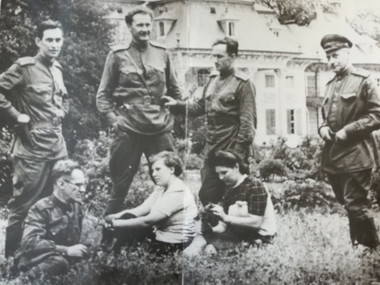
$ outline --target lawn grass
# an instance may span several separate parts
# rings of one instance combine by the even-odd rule
[[[179,253],[172,256],[158,257],[149,253],[147,245],[143,244],[135,248],[126,248],[118,256],[108,255],[96,250],[101,238],[101,226],[98,219],[89,212],[84,222],[82,239],[84,244],[90,244],[94,250],[91,258],[74,266],[68,275],[50,282],[44,278],[33,281],[28,281],[22,276],[11,280],[8,273],[9,263],[3,257],[4,234],[4,220],[0,220],[0,284],[36,284],[40,285],[49,284],[75,285],[80,284],[86,285],[141,284],[330,284],[380,284],[380,253],[369,251],[362,247],[352,248],[349,238],[348,220],[343,211],[328,215],[325,210],[305,208],[300,210],[284,211],[277,215],[278,234],[272,245],[257,248],[245,243],[234,244],[222,249],[218,248],[217,254],[212,256],[203,255],[191,259],[186,259]],[[199,189],[199,177],[196,173],[188,172],[185,179],[191,189]],[[274,191],[281,191],[281,185],[270,184],[268,188]],[[380,226],[380,214],[377,210],[375,218]]]
[[[161,257],[151,256],[144,245],[138,248],[126,248],[119,256],[106,255],[100,252],[95,252],[91,260],[78,264],[75,269],[62,279],[60,284],[210,284],[379,284],[380,280],[380,253],[371,252],[361,247],[354,249],[350,244],[347,221],[346,217],[336,214],[331,215],[301,211],[294,211],[278,216],[278,234],[275,239],[274,244],[259,248],[243,243],[233,245],[227,249],[219,249],[217,254],[213,256],[200,256],[190,260],[184,259],[179,253],[173,256]],[[95,245],[99,240],[100,228],[96,226],[93,219],[87,219],[84,228],[85,238],[84,242]],[[2,278],[0,284],[51,284],[41,279],[36,283],[29,282],[23,283],[21,278],[12,281]],[[0,256],[0,263],[4,269],[6,261]],[[377,212],[376,217],[380,221],[380,216]]]

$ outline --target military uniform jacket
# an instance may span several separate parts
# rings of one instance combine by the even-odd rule
[[[17,255],[20,256],[20,267],[25,267],[26,269],[39,263],[49,256],[60,254],[56,250],[56,245],[71,246],[79,243],[82,225],[82,214],[79,203],[66,204],[57,199],[53,194],[38,201],[29,211],[24,224],[23,236],[20,249]]]
[[[373,155],[370,135],[372,131],[380,127],[380,94],[375,82],[368,72],[364,71],[359,71],[350,65],[341,75],[336,75],[331,81],[327,83],[326,94],[322,108],[322,113],[324,121],[322,126],[329,126],[334,133],[338,132],[341,128],[347,132],[348,140],[341,142],[326,142],[322,154],[322,169],[331,174],[346,173],[373,168]]]
[[[133,42],[129,46],[117,47],[110,51],[107,57],[101,81],[96,98],[97,106],[98,110],[102,113],[106,113],[114,111],[118,114],[118,127],[123,130],[128,130],[139,134],[152,135],[162,133],[172,129],[174,121],[173,117],[163,105],[161,98],[165,95],[178,99],[182,96],[181,95],[170,59],[166,49],[150,42],[145,49],[142,49]]]
[[[68,96],[63,82],[61,65],[56,61],[50,62],[40,54],[36,55],[38,56],[21,58],[14,63],[9,69],[0,75],[0,112],[15,122],[18,115],[22,113],[29,115],[31,120],[28,126],[29,130],[30,140],[26,141],[16,138],[13,154],[18,157],[45,160],[52,160],[61,158],[67,156],[66,145],[62,133],[60,121],[68,113]]]
[[[243,159],[246,160],[255,135],[256,125],[257,120],[256,115],[255,90],[253,85],[246,75],[235,72],[225,78],[221,78],[219,74],[211,74],[210,79],[204,90],[202,99],[189,105],[189,115],[197,115],[206,114],[207,118],[207,130],[206,141],[208,145],[208,152],[215,149],[232,150]]]

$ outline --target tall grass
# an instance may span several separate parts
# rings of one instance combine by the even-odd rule
[[[227,249],[218,249],[218,253],[212,257],[203,255],[190,260],[186,259],[180,254],[162,257],[158,257],[148,253],[147,245],[143,244],[136,248],[127,248],[116,256],[94,251],[92,258],[74,266],[72,271],[68,275],[52,282],[42,279],[31,282],[21,278],[10,281],[4,272],[0,284],[77,284],[206,284],[375,284],[380,281],[380,254],[360,247],[354,248],[350,244],[347,218],[338,214],[329,214],[311,213],[302,211],[291,211],[278,217],[278,233],[273,244],[259,248],[254,247],[246,243],[240,243],[232,246]],[[99,240],[100,228],[96,226],[96,219],[87,219],[84,228],[85,243],[96,245]],[[0,268],[7,269],[7,262],[0,256]],[[378,212],[375,219],[380,220],[380,216]]]

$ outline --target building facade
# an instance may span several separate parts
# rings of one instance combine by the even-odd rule
[[[106,1],[117,8],[108,18],[116,24],[116,43],[127,43],[130,39],[124,20],[124,15],[132,6],[144,4],[152,8],[155,14],[153,38],[171,50],[180,82],[187,97],[192,101],[202,96],[202,90],[213,67],[213,62],[210,56],[212,43],[217,39],[226,36],[234,36],[239,42],[239,53],[235,67],[247,73],[255,85],[257,93],[257,105],[258,125],[256,137],[256,144],[270,144],[280,137],[287,138],[290,144],[297,144],[306,136],[317,135],[318,126],[321,122],[320,107],[324,93],[324,85],[334,74],[328,73],[324,51],[320,48],[320,40],[326,33],[342,33],[348,36],[354,43],[352,50],[354,64],[371,71],[380,79],[380,53],[375,41],[357,34],[349,25],[341,15],[318,12],[317,17],[309,26],[297,26],[296,24],[280,25],[274,11],[258,4],[253,0],[167,0],[145,1]]]

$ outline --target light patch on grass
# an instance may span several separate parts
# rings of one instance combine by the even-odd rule
[[[278,234],[273,244],[258,249],[246,244],[241,244],[227,251],[219,252],[216,256],[207,258],[203,256],[188,263],[185,269],[185,284],[193,284],[207,282],[219,284],[368,284],[380,280],[380,276],[376,268],[380,263],[380,254],[367,252],[363,247],[356,249],[352,248],[350,240],[347,218],[337,214],[329,215],[324,215],[316,213],[311,213],[299,212],[292,212],[278,217]]]

